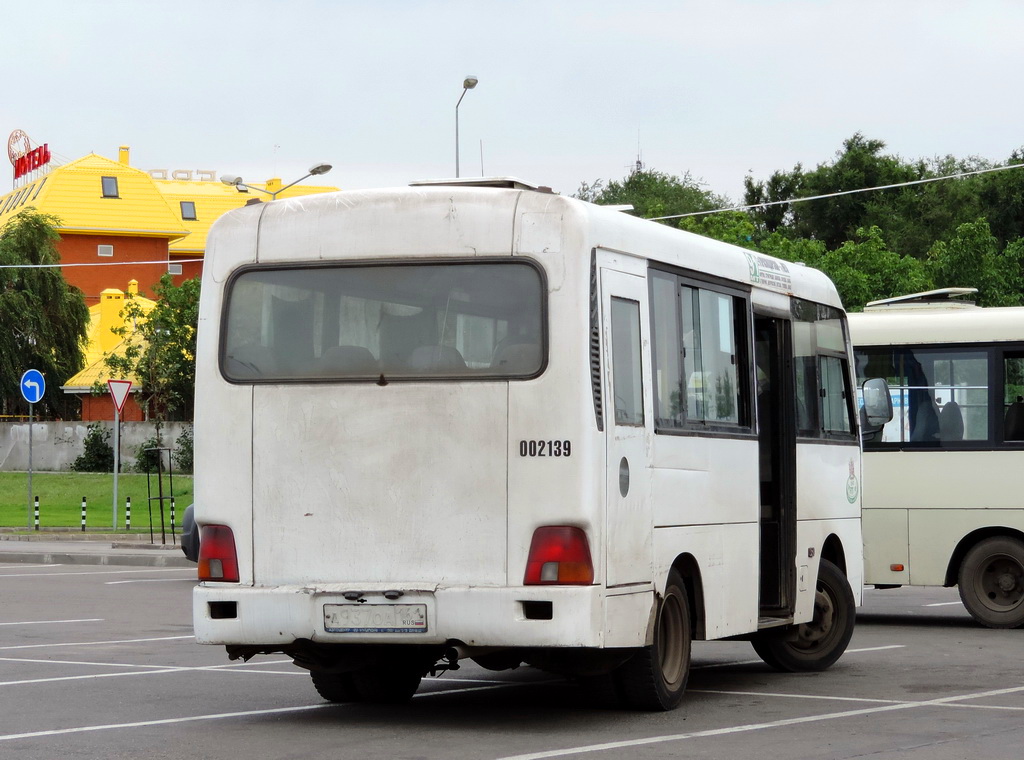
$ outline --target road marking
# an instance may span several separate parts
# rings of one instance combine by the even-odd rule
[[[37,621],[10,622],[0,623],[0,626],[33,625],[52,624],[82,623],[80,622],[101,622],[105,619],[75,619],[59,620]]]
[[[55,729],[15,734],[0,735],[0,741],[37,738],[118,729],[179,724],[193,722],[256,716],[285,714],[332,708],[336,709],[343,706],[335,703],[320,703],[311,705],[200,715],[112,724],[107,724],[60,729]],[[539,682],[501,682],[490,686],[453,690],[446,690],[416,694],[413,697],[424,698],[449,694],[530,685]]]
[[[73,642],[42,644],[21,645],[7,646],[0,646],[0,650],[17,650],[35,648],[48,648],[82,646],[91,646],[115,644],[140,643],[175,640],[190,639],[194,639],[194,635],[186,635],[182,636],[175,636],[118,640],[113,640],[86,642]]]
[[[934,607],[949,606],[958,605],[958,606],[962,604],[962,602],[956,601],[957,602],[934,603],[923,605],[921,606],[926,607]]]
[[[1024,686],[921,701],[908,702],[787,719],[679,734],[673,734],[598,744],[503,757],[498,760],[535,760],[604,751],[681,741],[688,739],[720,736],[811,723],[924,707],[943,705],[970,699],[977,699],[1014,693],[1024,692]]]
[[[864,698],[844,697],[825,695],[797,694],[731,690],[701,689],[687,689],[687,693],[700,693],[745,696],[802,699],[832,701],[838,701],[859,702],[881,704],[903,704],[902,700]]]
[[[691,670],[701,670],[724,667],[731,667],[735,666],[764,664],[763,660],[759,658],[754,659],[707,663],[705,664],[691,666]],[[868,652],[872,652],[893,649],[905,648],[905,645],[886,645],[884,646],[854,649],[849,649],[843,654],[854,654]]]
[[[104,583],[104,585],[114,585],[136,583],[147,583],[170,582],[198,582],[195,577],[190,577],[186,578],[172,578],[150,579],[136,579],[116,581],[109,581]]]
[[[144,569],[134,569],[128,568],[121,570],[97,571],[72,572],[52,573],[40,573],[36,574],[24,573],[10,573],[0,574],[0,577],[6,578],[27,577],[31,578],[53,576],[69,576],[73,575],[77,576],[137,573],[182,572],[183,568],[177,567],[170,568]],[[62,565],[45,565],[45,567],[58,567]]]

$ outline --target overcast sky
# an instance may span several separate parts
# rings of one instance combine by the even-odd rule
[[[455,175],[455,108],[467,73],[480,79],[459,106],[462,176],[511,175],[570,194],[584,181],[622,179],[640,155],[647,168],[701,179],[709,189],[739,201],[745,174],[764,180],[775,170],[828,162],[855,131],[886,142],[889,151],[909,160],[949,154],[1003,161],[1024,143],[1024,104],[1020,84],[1024,63],[1024,3],[1019,0],[760,1],[530,0],[495,2],[364,0],[202,0],[99,2],[95,0],[37,0],[6,6],[0,28],[3,79],[0,134],[20,128],[66,161],[94,152],[116,159],[118,145],[130,145],[132,164],[143,169],[210,169],[260,182],[276,175],[291,182],[318,161],[334,164],[324,182],[346,188],[378,187]],[[11,188],[9,173],[0,194]]]

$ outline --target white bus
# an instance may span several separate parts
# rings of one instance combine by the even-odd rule
[[[869,304],[864,313],[849,315],[859,374],[887,377],[893,398],[895,418],[878,433],[865,439],[864,539],[865,582],[884,588],[911,585],[957,586],[966,609],[981,624],[999,629],[1024,626],[1024,308],[981,308],[953,297],[977,292],[973,289],[943,289]]]
[[[308,670],[319,693],[330,701],[395,701],[410,698],[425,673],[456,667],[462,657],[494,670],[528,665],[601,683],[634,708],[669,709],[679,704],[688,677],[691,639],[751,638],[763,659],[782,670],[820,670],[834,663],[848,644],[862,587],[859,442],[845,315],[833,285],[823,274],[506,179],[339,193],[258,204],[231,212],[215,224],[206,253],[198,341],[195,437],[197,519],[201,526],[200,582],[193,600],[197,641],[225,645],[232,659],[281,651]]]

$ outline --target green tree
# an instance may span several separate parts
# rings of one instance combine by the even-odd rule
[[[701,182],[693,179],[688,172],[681,177],[647,169],[638,161],[636,166],[624,180],[606,182],[600,179],[581,185],[574,197],[601,205],[632,205],[636,215],[643,218],[661,217],[715,209],[728,205],[728,198],[719,196],[704,188]],[[667,220],[674,227],[677,220]]]
[[[40,370],[47,380],[46,392],[38,408],[40,413],[52,416],[69,415],[69,401],[63,397],[60,387],[84,366],[84,345],[90,315],[81,291],[67,283],[59,266],[59,255],[56,249],[58,219],[29,207],[13,217],[0,232],[0,335],[0,380],[3,384],[2,403],[5,412],[22,411],[25,405],[19,391],[21,374],[30,367]]]
[[[1019,239],[1000,251],[998,239],[992,234],[987,219],[979,219],[973,222],[963,224],[958,227],[954,236],[948,241],[937,241],[928,253],[928,265],[937,287],[978,287],[977,303],[983,306],[1005,306],[1022,304],[1022,293],[1021,258],[1024,246]]]
[[[146,314],[139,302],[129,295],[122,310],[126,326],[115,331],[125,339],[121,353],[105,357],[105,363],[113,374],[133,376],[139,381],[144,404],[157,420],[191,420],[195,380],[196,337],[200,285],[198,277],[175,287],[170,274],[165,274],[153,289],[157,305]]]

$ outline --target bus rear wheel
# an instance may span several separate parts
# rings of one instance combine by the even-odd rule
[[[824,670],[831,666],[846,650],[853,633],[856,602],[848,580],[839,568],[830,561],[822,559],[820,563],[815,596],[813,617],[811,621],[782,629],[774,629],[761,633],[752,640],[753,647],[761,659],[774,669],[786,672],[807,672]]]
[[[958,580],[959,591],[963,604],[976,621],[990,628],[1015,628],[1024,626],[1024,542],[1012,537],[993,537],[980,542],[968,551],[961,565]]]
[[[314,686],[320,696],[329,702],[342,703],[359,701],[359,696],[352,681],[352,674],[348,672],[340,673],[335,673],[319,670],[311,670],[310,674]]]
[[[615,671],[618,692],[628,706],[638,709],[667,711],[676,708],[683,698],[690,668],[692,636],[692,626],[686,589],[681,577],[674,569],[669,576],[665,592],[658,609],[653,644],[640,650]]]

